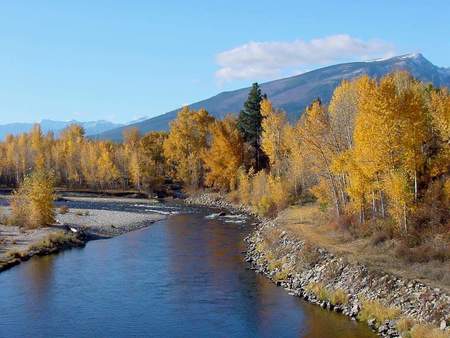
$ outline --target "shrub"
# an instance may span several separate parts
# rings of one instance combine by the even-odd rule
[[[13,258],[22,258],[24,255],[24,253],[16,249],[13,249],[8,251],[4,254],[7,256]]]
[[[289,271],[285,270],[280,270],[282,271],[278,271],[274,276],[274,279],[277,281],[282,281],[287,279],[289,275]]]
[[[392,307],[388,307],[375,300],[362,300],[362,307],[358,317],[360,320],[365,322],[370,319],[375,319],[378,324],[382,323],[387,320],[391,320],[396,318],[400,314],[400,310],[396,308]]]
[[[314,294],[319,300],[323,301],[327,301],[334,305],[342,305],[348,303],[348,296],[345,291],[341,289],[331,290],[323,284],[319,282],[315,283],[314,282],[308,284],[304,289],[309,292]]]
[[[416,247],[411,248],[403,241],[397,245],[395,252],[396,257],[400,258],[409,263],[425,263],[430,261],[435,260],[443,262],[450,258],[450,246],[446,243],[428,243],[420,245]]]
[[[269,262],[268,267],[269,270],[281,269],[282,265],[281,261],[277,260],[273,260]]]
[[[18,190],[14,192],[11,203],[12,217],[11,217],[13,224],[30,228],[35,228],[49,225],[54,223],[54,208],[53,204],[54,196],[54,184],[52,176],[42,171],[35,171],[30,175],[26,176]]]
[[[309,283],[305,288],[307,291],[313,293],[319,300],[324,301],[329,301],[330,299],[330,293],[328,289],[321,283],[319,282],[315,283],[313,282],[314,283]]]
[[[330,294],[330,302],[335,305],[340,305],[347,304],[349,300],[348,295],[344,290],[340,289],[336,289],[335,291],[331,291]]]
[[[384,231],[377,231],[379,232],[375,232],[372,236],[370,242],[372,246],[376,246],[384,242],[389,239],[389,235]]]

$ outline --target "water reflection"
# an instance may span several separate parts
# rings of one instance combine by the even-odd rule
[[[91,242],[83,249],[67,251],[58,255],[33,259],[26,263],[0,274],[0,337],[126,337],[130,336],[175,337],[249,337],[366,338],[375,336],[364,326],[354,323],[341,316],[321,310],[287,294],[283,289],[276,287],[266,279],[245,268],[241,253],[244,248],[242,240],[248,230],[242,230],[239,225],[212,220],[205,220],[203,214],[175,215],[162,222],[155,223],[151,227],[112,239]]]

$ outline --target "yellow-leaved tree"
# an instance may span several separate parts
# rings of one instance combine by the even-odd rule
[[[215,121],[211,126],[211,146],[203,154],[203,159],[207,168],[206,179],[206,184],[224,191],[236,190],[239,172],[239,168],[243,165],[244,153],[244,142],[237,128],[237,119],[231,116],[227,116],[223,121]]]
[[[178,114],[177,118],[170,123],[170,131],[168,136],[163,145],[164,151],[164,155],[168,162],[169,168],[176,178],[184,182],[187,187],[194,188],[202,186],[204,178],[204,163],[201,155],[207,150],[210,132],[210,125],[216,120],[206,110],[202,109],[195,111],[190,110],[188,107],[184,107]]]
[[[271,172],[277,176],[281,176],[286,174],[287,170],[290,147],[286,144],[287,140],[286,136],[285,136],[288,124],[284,112],[273,108],[272,104],[268,99],[264,99],[261,103],[261,115],[263,116],[262,125],[261,147],[265,154],[269,157]]]
[[[54,197],[54,182],[53,177],[42,170],[37,170],[26,176],[23,181],[18,190],[14,192],[11,202],[12,218],[13,221],[16,225],[31,228],[43,227],[54,223],[54,207],[53,203]]]

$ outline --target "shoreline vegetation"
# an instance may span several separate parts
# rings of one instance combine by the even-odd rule
[[[256,216],[260,224],[245,240],[247,248],[245,258],[255,271],[264,275],[278,285],[284,288],[290,295],[301,297],[307,301],[320,306],[324,309],[341,313],[355,320],[365,322],[375,332],[383,337],[450,338],[450,331],[447,325],[450,317],[450,271],[447,266],[441,267],[440,273],[446,274],[446,278],[436,285],[433,280],[420,278],[428,274],[416,271],[417,266],[405,264],[400,258],[393,257],[386,247],[374,248],[369,239],[365,244],[358,240],[351,243],[347,240],[339,241],[343,246],[339,246],[333,241],[327,241],[322,233],[325,220],[317,204],[290,207],[274,218],[267,218],[256,215],[252,208],[242,204],[236,204],[223,194],[207,192],[195,194],[185,200],[185,204],[203,206]],[[319,244],[317,240],[318,236],[323,240]],[[363,253],[372,250],[372,255]]]
[[[30,133],[7,137],[0,145],[0,185],[15,189],[11,201],[11,215],[6,222],[26,230],[45,227],[55,222],[55,188],[102,190],[133,190],[157,197],[190,195],[207,190],[220,194],[211,202],[199,199],[199,204],[217,204],[227,208],[237,206],[242,211],[261,217],[262,225],[250,240],[250,260],[256,263],[255,268],[282,283],[295,284],[300,294],[327,302],[355,301],[356,294],[345,286],[335,289],[321,277],[334,270],[326,263],[318,273],[311,267],[301,270],[301,256],[322,257],[327,262],[337,255],[346,261],[337,273],[355,265],[367,291],[379,284],[379,294],[367,293],[367,302],[358,299],[355,312],[380,330],[380,334],[397,333],[397,310],[390,312],[388,301],[397,296],[396,289],[380,285],[378,278],[396,283],[390,276],[404,273],[400,280],[419,279],[444,286],[429,290],[422,282],[407,287],[409,300],[404,303],[412,309],[411,317],[437,325],[439,331],[427,330],[435,336],[440,332],[448,337],[450,326],[448,294],[450,253],[450,91],[417,80],[401,70],[377,79],[364,75],[351,81],[343,81],[336,88],[329,103],[317,98],[305,110],[298,121],[290,121],[284,112],[274,107],[257,83],[253,84],[243,108],[236,117],[230,115],[221,120],[215,118],[204,109],[193,110],[185,106],[171,123],[169,132],[150,132],[142,136],[136,128],[126,130],[120,143],[86,138],[82,126],[70,125],[56,139],[52,133],[44,135],[37,124]],[[409,318],[402,319],[402,336],[428,338],[426,327],[410,325]],[[368,280],[367,272],[377,269],[387,275]],[[430,319],[417,314],[422,311],[441,313]],[[276,225],[267,225],[266,219],[277,219]],[[303,277],[305,273],[315,274],[313,280]],[[442,304],[437,295],[446,295]],[[298,267],[291,267],[291,262],[300,262]],[[390,314],[385,319],[380,313]]]
[[[106,239],[149,226],[155,222],[164,219],[165,215],[158,213],[143,213],[94,209],[67,208],[60,208],[55,216],[55,224],[44,227],[28,229],[19,226],[7,225],[0,225],[0,272],[29,259],[34,256],[53,254],[66,249],[84,246],[88,241],[98,239]],[[110,197],[63,196],[64,200],[94,203],[99,202],[139,203],[143,204],[154,205],[155,201],[146,199]],[[0,212],[5,219],[11,212],[10,207],[0,206]]]

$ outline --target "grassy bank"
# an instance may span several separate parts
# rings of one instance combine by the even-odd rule
[[[320,211],[318,204],[310,204],[306,206],[293,206],[280,213],[276,220],[280,230],[283,230],[314,245],[325,249],[330,252],[345,258],[351,262],[364,264],[369,267],[391,273],[405,278],[419,280],[435,287],[443,289],[450,293],[450,253],[446,245],[438,242],[429,244],[414,250],[404,247],[398,239],[393,239],[387,234],[381,231],[372,235],[356,237],[344,225],[329,221],[326,215]]]

